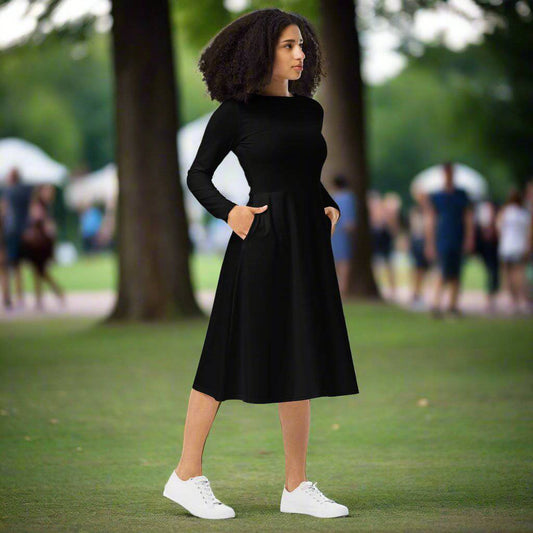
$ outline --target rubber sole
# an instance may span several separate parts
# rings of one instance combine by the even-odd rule
[[[234,516],[228,516],[230,517],[222,516],[206,516],[199,512],[194,511],[184,505],[178,501],[165,489],[163,492],[163,496],[182,507],[194,516],[204,519],[223,519],[234,518]]]

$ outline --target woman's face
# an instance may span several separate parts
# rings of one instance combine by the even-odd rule
[[[30,211],[29,209],[30,218],[35,219],[39,219],[43,217],[45,213],[44,209],[41,203],[37,201],[30,203]]]
[[[291,24],[284,29],[281,34],[277,44],[276,53],[273,69],[273,80],[296,80],[300,78],[302,73],[305,55],[302,49],[304,45],[299,27],[295,24]],[[302,68],[294,68],[298,66]]]

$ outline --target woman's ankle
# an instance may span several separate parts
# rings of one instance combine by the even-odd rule
[[[177,468],[176,467],[175,472],[179,479],[183,480],[181,481],[186,481],[192,477],[194,477],[202,475],[202,471],[197,469],[192,469],[190,470]]]
[[[290,492],[291,492],[299,486],[303,481],[307,481],[307,477],[305,476],[300,478],[288,480],[285,481],[285,489]]]

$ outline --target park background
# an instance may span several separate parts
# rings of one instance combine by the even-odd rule
[[[351,517],[333,524],[338,531],[531,531],[531,320],[476,316],[441,323],[372,298],[347,298],[344,307],[361,394],[351,397],[314,399],[307,475],[351,509]],[[133,316],[123,309],[113,320],[103,316],[47,315],[3,318],[0,322],[3,526],[12,531],[45,530],[203,530],[205,525],[161,497],[162,486],[178,459],[187,399],[206,328],[209,296],[216,286],[221,256],[190,254],[190,274],[183,275],[184,244],[177,235],[176,262],[182,284],[193,288],[200,304],[182,287],[173,296],[172,316]],[[473,166],[487,179],[492,199],[502,202],[511,186],[519,186],[531,177],[532,14],[530,1],[488,2],[357,2],[366,141],[364,149],[367,185],[382,191],[396,191],[408,205],[410,180],[425,167],[450,159]],[[111,6],[106,2],[34,2],[26,18],[43,20],[22,25],[12,12],[25,2],[10,0],[0,10],[3,40],[0,67],[0,137],[19,137],[36,144],[76,175],[97,170],[117,159],[116,83],[113,59]],[[283,480],[282,442],[275,406],[257,406],[229,400],[221,408],[206,446],[204,469],[216,491],[235,507],[239,518],[233,524],[208,524],[216,529],[271,530],[322,530],[332,526],[307,517],[280,516],[278,508]],[[175,69],[176,126],[181,126],[214,109],[197,70],[198,53],[218,30],[244,11],[268,6],[303,13],[319,26],[325,10],[346,9],[343,2],[169,2]],[[109,253],[54,267],[53,272],[66,289],[88,300],[94,291],[119,292],[118,261],[136,266],[135,260]],[[78,243],[77,218],[58,199],[59,239]],[[467,267],[466,288],[481,289],[485,280],[475,259]],[[134,26],[145,2],[113,3]],[[154,45],[143,40],[132,42],[132,53]],[[7,40],[7,28],[21,32],[16,42]],[[340,102],[350,110],[355,102]]]

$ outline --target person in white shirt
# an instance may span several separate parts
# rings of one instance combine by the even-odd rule
[[[510,193],[508,200],[499,213],[497,221],[497,226],[500,238],[498,252],[503,270],[505,285],[511,296],[516,311],[520,310],[521,304],[527,311],[528,303],[525,270],[528,256],[531,251],[531,237],[532,217],[529,211],[523,206],[521,195],[518,191],[514,190]]]

